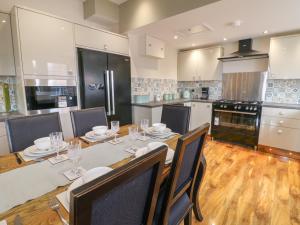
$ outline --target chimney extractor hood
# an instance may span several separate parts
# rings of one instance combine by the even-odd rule
[[[218,60],[223,61],[234,61],[252,59],[267,58],[269,57],[268,53],[263,53],[252,49],[252,39],[245,39],[239,41],[239,50],[227,56],[225,56],[218,58]]]

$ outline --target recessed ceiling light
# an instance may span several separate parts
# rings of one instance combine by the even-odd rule
[[[6,20],[2,20],[2,23],[6,23]]]
[[[223,40],[226,41],[227,41],[227,38],[224,37]]]
[[[232,23],[232,24],[234,27],[238,27],[241,26],[242,22],[241,20],[237,20]]]
[[[267,34],[270,32],[267,30],[266,30],[262,33]]]
[[[178,39],[178,35],[174,35],[174,39],[177,40]]]
[[[192,44],[193,48],[196,44],[194,43]]]

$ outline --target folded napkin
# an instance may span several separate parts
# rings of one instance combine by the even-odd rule
[[[6,220],[2,220],[1,222],[0,220],[0,225],[7,225],[7,224]]]

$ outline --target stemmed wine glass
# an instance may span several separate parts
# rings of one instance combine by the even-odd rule
[[[134,144],[137,139],[138,135],[138,126],[134,125],[133,125],[129,127],[128,130],[130,140],[131,144],[130,149],[135,150],[136,148],[136,146]]]
[[[146,140],[146,131],[148,130],[149,126],[149,120],[147,119],[142,119],[141,122],[141,126],[140,124],[142,131],[143,129],[143,136],[144,134],[143,139]]]
[[[79,176],[80,174],[79,166],[79,162],[81,157],[81,144],[79,140],[77,139],[76,139],[69,142],[68,151],[68,158],[72,161],[73,167],[71,171],[74,175]]]
[[[50,136],[50,141],[51,149],[56,151],[56,159],[59,160],[61,159],[61,157],[59,153],[60,149],[61,150],[63,143],[63,137],[62,132],[52,132],[51,134],[50,132],[49,138]]]
[[[119,121],[111,121],[111,131],[113,132],[114,136],[114,142],[117,143],[117,134],[120,128],[119,123]]]

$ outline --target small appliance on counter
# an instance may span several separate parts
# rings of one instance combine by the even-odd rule
[[[158,94],[154,96],[154,101],[156,102],[160,102],[161,100],[161,96],[162,95]]]
[[[202,87],[201,92],[202,94],[200,98],[202,100],[208,100],[209,98],[209,87]]]
[[[186,99],[190,99],[191,97],[191,92],[189,90],[185,90],[183,93],[183,98]]]
[[[150,96],[148,95],[134,95],[133,98],[134,103],[140,104],[147,103],[150,101]]]

